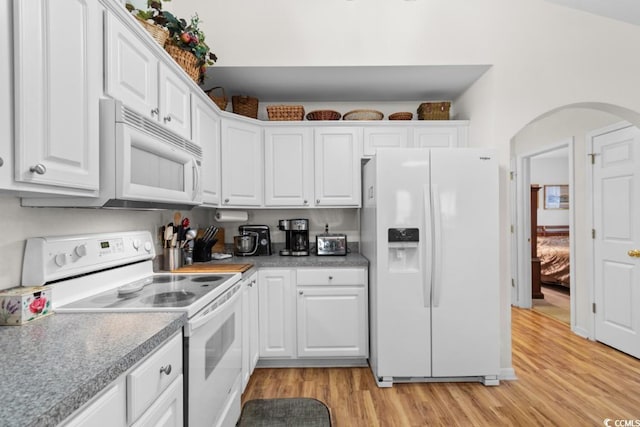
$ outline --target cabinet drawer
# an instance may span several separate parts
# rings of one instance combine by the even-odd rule
[[[156,399],[174,380],[182,374],[182,334],[177,334],[158,350],[146,359],[127,376],[127,384],[128,416],[129,422],[135,421]]]
[[[315,268],[311,269],[297,269],[297,286],[310,285],[364,285],[366,281],[365,269],[361,268]]]

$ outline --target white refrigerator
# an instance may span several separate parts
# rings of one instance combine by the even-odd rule
[[[498,216],[498,200],[499,170],[496,150],[490,149],[462,148],[413,149],[403,148],[382,148],[363,168],[363,206],[361,210],[361,252],[369,259],[370,325],[370,365],[379,387],[390,387],[395,382],[420,381],[480,381],[487,385],[497,385],[500,364]]]

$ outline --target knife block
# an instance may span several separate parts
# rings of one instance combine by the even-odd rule
[[[194,241],[193,254],[193,262],[206,262],[212,260],[212,249],[218,240],[216,239],[205,241],[201,239],[197,239]]]

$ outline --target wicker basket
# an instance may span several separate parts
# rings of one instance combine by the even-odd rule
[[[220,110],[225,111],[228,104],[228,99],[226,95],[226,93],[223,87],[214,87],[208,91],[207,90],[207,94],[212,101],[218,106]],[[222,92],[221,96],[216,96],[213,92],[219,88]]]
[[[449,120],[449,113],[451,102],[425,102],[420,105],[417,111],[419,120]]]
[[[169,54],[184,71],[197,83],[199,83],[201,75],[201,71],[198,65],[198,59],[194,54],[168,42],[164,47]]]
[[[169,37],[169,31],[165,28],[148,22],[142,19],[137,18],[138,21],[161,47],[164,47],[166,42]]]
[[[413,117],[413,113],[409,112],[397,112],[388,116],[389,121],[390,120],[412,120]]]
[[[268,115],[269,121],[299,121],[304,119],[305,111],[303,105],[270,105],[266,107]]]
[[[331,110],[314,110],[306,115],[307,120],[340,120],[341,116],[339,112]]]
[[[248,96],[232,96],[232,104],[233,112],[237,114],[253,118],[257,118],[259,99]]]
[[[363,110],[355,110],[345,113],[342,120],[381,120],[385,116],[382,112],[375,110],[361,109]]]

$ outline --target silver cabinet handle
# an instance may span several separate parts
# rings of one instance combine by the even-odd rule
[[[159,115],[159,108],[155,107],[157,108],[155,108],[151,110],[151,114],[152,116],[155,115]]]
[[[229,203],[229,199],[227,197],[224,201],[224,203]]]
[[[171,364],[169,364],[169,365],[161,367],[160,370],[160,372],[165,374],[169,376],[172,370]]]
[[[303,291],[299,291],[299,295],[303,295]]]
[[[333,280],[333,276],[328,276],[329,281],[330,280]]]
[[[0,167],[3,166],[4,162],[2,158],[0,156]]]
[[[171,116],[165,116],[164,119],[163,119],[165,123],[170,122],[171,120]]]
[[[320,204],[320,199],[317,199],[316,202],[316,204]]]
[[[30,172],[42,175],[46,173],[46,167],[42,164],[36,164],[37,165],[33,166],[29,169],[30,171]]]
[[[308,200],[303,200],[303,204],[306,205],[308,204]]]

